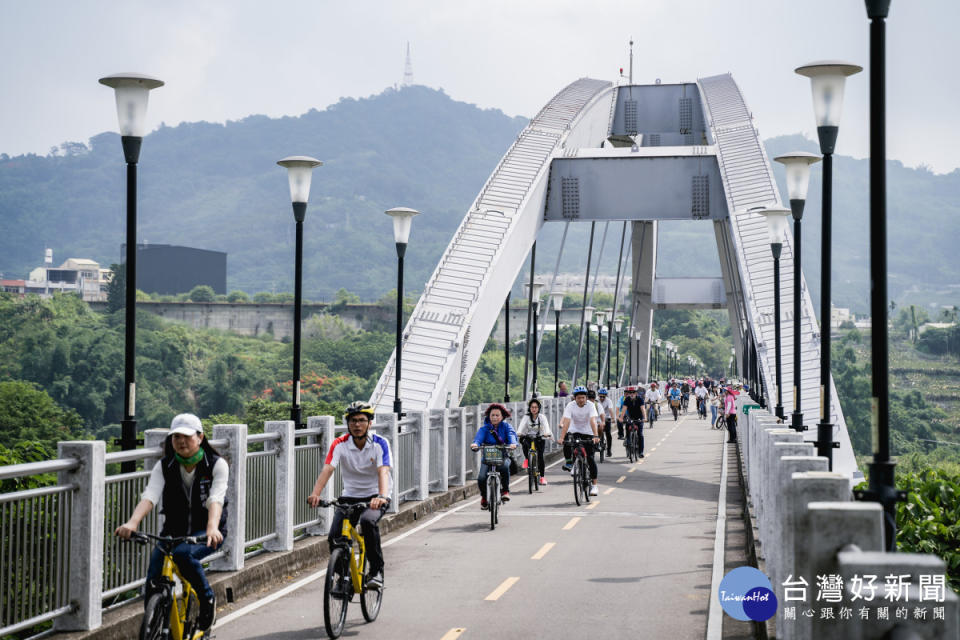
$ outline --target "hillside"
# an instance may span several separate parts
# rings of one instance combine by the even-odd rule
[[[293,225],[284,173],[274,161],[289,154],[310,153],[326,162],[315,174],[305,233],[305,295],[312,299],[330,299],[341,286],[371,301],[394,287],[395,257],[389,220],[381,212],[395,205],[413,206],[425,214],[416,220],[407,259],[407,285],[413,292],[422,286],[468,206],[526,120],[456,101],[440,91],[416,85],[360,99],[344,99],[326,109],[278,119],[257,115],[223,125],[200,122],[160,128],[147,137],[140,164],[140,241],[196,246],[228,252],[228,288],[252,291],[292,291]],[[0,271],[7,277],[21,277],[40,263],[45,246],[53,248],[56,264],[68,257],[90,257],[106,265],[117,261],[124,236],[124,173],[118,135],[104,132],[85,144],[65,143],[56,155],[0,156]],[[960,304],[960,253],[951,248],[960,210],[960,171],[940,176],[891,161],[888,166],[891,298],[902,304]],[[834,229],[835,303],[865,314],[869,309],[868,256],[868,162],[838,155],[835,162]],[[662,275],[711,275],[719,269],[710,226],[693,222],[664,223],[659,268]],[[821,170],[814,167],[805,218],[805,273],[818,306]],[[541,236],[538,271],[552,273],[562,227],[552,224]],[[816,150],[815,143],[798,135],[774,138],[766,142],[769,157],[794,149]],[[620,225],[612,224],[603,262],[606,271],[614,272]],[[567,246],[561,269],[572,272],[585,262],[585,251]],[[571,237],[586,237],[588,224],[576,223]],[[784,171],[775,163],[776,175],[785,196]]]

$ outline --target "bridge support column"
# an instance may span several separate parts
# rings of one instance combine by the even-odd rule
[[[636,380],[646,384],[651,379],[650,360],[650,348],[652,344],[653,320],[653,308],[652,297],[656,268],[658,223],[654,221],[632,222],[632,298],[633,302],[632,321],[636,333],[631,349],[635,349],[634,363]]]
[[[296,489],[295,448],[295,423],[291,420],[265,422],[265,433],[279,433],[279,440],[265,442],[265,451],[276,451],[276,499],[275,529],[277,537],[264,543],[264,548],[270,551],[284,552],[293,550],[294,540],[295,508],[294,501]]]
[[[218,449],[229,464],[230,470],[226,498],[228,502],[227,517],[227,534],[221,548],[225,556],[214,560],[210,564],[210,569],[222,571],[238,571],[244,567],[246,487],[247,443],[247,424],[231,424],[227,425],[215,425],[213,429],[213,440],[227,440],[226,446]]]
[[[391,503],[388,509],[387,513],[397,513],[399,509],[399,478],[398,465],[402,463],[399,457],[399,427],[396,413],[375,413],[375,421],[378,426],[377,430],[378,434],[387,439],[391,448],[391,455],[393,464],[391,468]]]
[[[319,436],[308,436],[308,443],[321,443],[321,462],[315,470],[312,478],[314,482],[323,467],[326,454],[335,438],[335,419],[331,416],[312,416],[307,418],[308,429],[319,429]],[[332,507],[328,508],[318,507],[320,514],[320,522],[307,528],[307,533],[313,536],[326,536],[328,532],[333,513]],[[324,500],[330,501],[334,499],[334,482],[328,482],[321,495]]]
[[[81,464],[75,469],[58,473],[58,485],[72,484],[76,485],[72,498],[70,516],[70,572],[68,584],[68,598],[76,609],[55,619],[54,627],[57,631],[90,630],[100,626],[102,619],[101,595],[102,591],[105,502],[104,482],[105,474],[105,441],[69,441],[58,443],[58,458],[76,458]]]

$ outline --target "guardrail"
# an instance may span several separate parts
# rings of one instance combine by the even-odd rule
[[[0,480],[58,474],[55,485],[0,494],[0,635],[12,634],[53,619],[55,630],[89,630],[101,625],[102,608],[136,596],[144,580],[151,548],[119,541],[112,532],[130,516],[140,499],[153,467],[162,456],[167,429],[146,430],[144,449],[107,453],[105,441],[59,442],[57,460],[0,467]],[[206,558],[210,570],[240,570],[252,553],[290,551],[297,536],[326,535],[332,509],[312,509],[306,504],[331,443],[347,429],[330,416],[309,416],[306,429],[296,430],[292,421],[267,421],[264,433],[248,434],[247,425],[215,425],[210,442],[231,465],[228,487],[228,533],[220,550]],[[372,430],[389,441],[393,457],[392,512],[404,501],[426,499],[431,494],[476,480],[479,458],[468,447],[483,419],[485,405],[407,413],[399,422],[394,414],[376,414]],[[542,398],[543,412],[557,438],[562,410],[569,398]],[[156,508],[140,525],[140,530],[157,534],[161,524]],[[339,469],[323,492],[331,500],[343,490]],[[516,427],[526,410],[526,403],[507,403]],[[115,472],[120,462],[140,463],[143,469],[128,473]],[[557,449],[555,442],[547,442],[547,453]]]

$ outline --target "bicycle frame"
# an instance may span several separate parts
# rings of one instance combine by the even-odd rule
[[[190,595],[196,593],[191,584],[183,577],[172,558],[171,554],[165,553],[162,570],[160,576],[170,581],[171,585],[170,601],[171,605],[169,617],[170,636],[172,640],[198,640],[204,636],[202,631],[196,631],[190,639],[186,639],[183,635],[185,628],[181,621],[180,605],[182,601],[184,608],[189,607]],[[174,578],[180,582],[183,594],[179,597],[171,590],[176,583]],[[199,595],[195,596],[199,604]],[[186,610],[182,614],[185,619]]]
[[[344,517],[342,525],[340,546],[349,551],[349,566],[354,592],[359,594],[363,591],[362,578],[362,570],[365,560],[365,542],[361,533],[353,526],[348,517]],[[359,550],[359,556],[353,552],[353,542],[357,543]],[[350,542],[341,542],[346,539]]]

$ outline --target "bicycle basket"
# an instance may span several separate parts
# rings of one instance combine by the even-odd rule
[[[482,448],[482,458],[483,464],[497,466],[503,465],[504,460],[504,453],[502,449],[492,446],[487,446]]]

